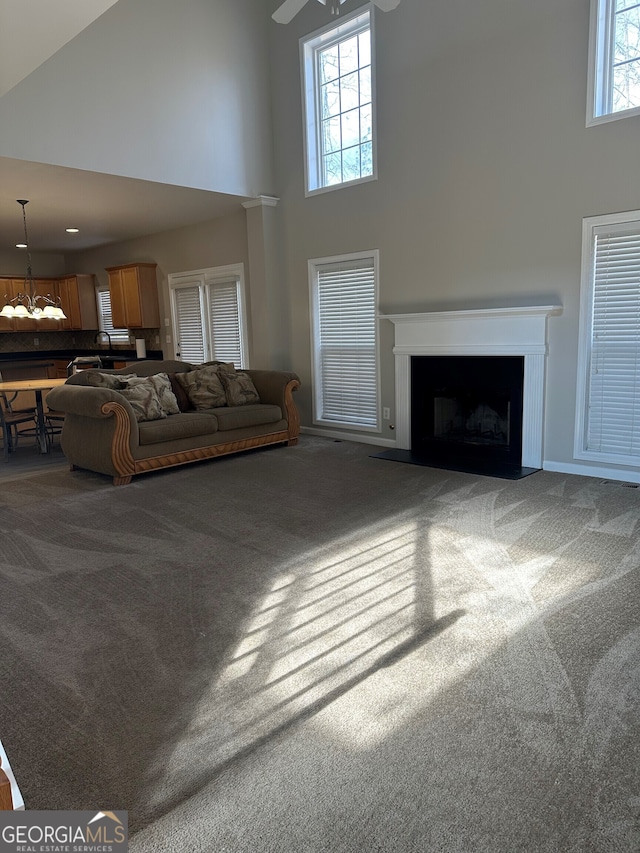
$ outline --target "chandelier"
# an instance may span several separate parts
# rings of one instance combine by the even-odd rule
[[[29,200],[16,200],[22,207],[24,231],[24,246],[27,250],[27,267],[24,285],[24,291],[11,298],[5,295],[5,304],[0,312],[0,316],[9,318],[51,319],[61,320],[66,319],[59,296],[56,300],[49,293],[47,296],[35,294],[35,285],[32,274],[31,257],[28,239],[25,207]]]

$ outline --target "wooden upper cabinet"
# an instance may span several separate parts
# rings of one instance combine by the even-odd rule
[[[48,296],[54,300],[60,297],[62,307],[67,317],[66,321],[44,318],[37,320],[30,318],[10,319],[0,316],[0,332],[84,330],[98,330],[96,294],[93,275],[75,275],[59,279],[34,279],[35,295]],[[0,277],[0,309],[5,303],[5,296],[12,298],[25,291],[25,280]]]
[[[156,272],[157,264],[141,263],[108,268],[110,295],[113,327],[118,328],[159,328],[160,318]]]
[[[59,322],[59,328],[65,330],[98,330],[97,304],[95,288],[93,275],[72,275],[57,281],[57,291],[60,298],[62,307],[67,319]]]

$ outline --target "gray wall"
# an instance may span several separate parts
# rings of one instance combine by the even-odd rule
[[[576,375],[582,217],[640,207],[640,175],[637,165],[640,117],[585,128],[589,0],[447,0],[403,0],[395,12],[376,14],[379,181],[306,199],[304,193],[298,38],[329,21],[325,7],[310,2],[289,26],[271,25],[271,45],[276,163],[286,262],[286,283],[292,314],[291,364],[303,377],[303,422],[311,423],[309,316],[307,259],[372,248],[381,250],[381,313],[535,304],[562,303],[563,315],[551,317],[545,460],[572,465]],[[394,407],[392,332],[388,321],[382,323],[382,406]]]
[[[272,191],[272,156],[267,67],[267,18],[264,0],[121,0],[0,99],[0,156],[59,165],[246,196]]]

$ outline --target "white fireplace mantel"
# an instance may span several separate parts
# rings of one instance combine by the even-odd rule
[[[524,356],[523,425],[522,466],[538,468],[542,467],[546,360],[548,350],[547,333],[547,320],[550,315],[562,313],[562,305],[549,305],[387,315],[380,315],[380,319],[390,320],[395,327],[396,417],[397,448],[411,450],[410,371],[411,357],[423,355],[494,356]]]

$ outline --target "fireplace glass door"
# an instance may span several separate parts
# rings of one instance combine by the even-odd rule
[[[465,462],[520,466],[522,454],[522,426],[524,357],[478,356],[416,356],[411,358],[411,452],[435,463],[450,461],[461,465]]]

